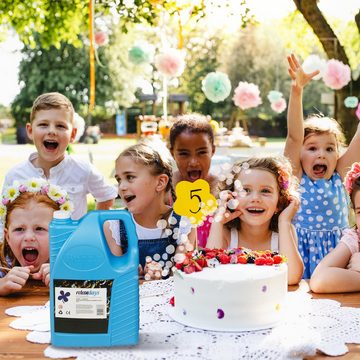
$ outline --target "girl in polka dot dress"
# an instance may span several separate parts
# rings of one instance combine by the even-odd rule
[[[342,183],[343,178],[353,162],[360,160],[360,129],[359,125],[350,144],[344,153],[340,156],[340,149],[343,139],[343,134],[337,122],[333,119],[313,116],[303,122],[302,99],[303,89],[319,71],[315,71],[309,74],[305,73],[294,55],[288,57],[289,71],[292,81],[288,112],[288,133],[284,152],[291,162],[293,169],[293,173],[300,180],[301,206],[294,220],[299,241],[298,245],[305,267],[303,278],[309,278],[317,265],[323,257],[337,245],[341,236],[342,230],[348,227],[348,199]]]
[[[139,143],[124,150],[117,159],[115,165],[115,178],[118,183],[118,192],[127,209],[130,213],[135,224],[139,249],[139,272],[146,280],[157,279],[168,276],[173,264],[173,259],[176,251],[192,250],[192,243],[196,237],[190,223],[186,218],[176,215],[170,206],[166,205],[165,198],[168,192],[173,193],[172,186],[172,168],[170,160],[163,157],[151,146],[143,143]],[[115,220],[106,222],[104,230],[109,246],[113,254],[120,256],[127,250],[127,239],[123,223]]]
[[[350,292],[360,291],[360,200],[360,163],[355,163],[347,174],[345,180],[345,187],[351,198],[351,205],[355,212],[355,216],[356,226],[351,229],[345,230],[339,244],[319,263],[311,277],[310,285],[312,292],[323,293]]]

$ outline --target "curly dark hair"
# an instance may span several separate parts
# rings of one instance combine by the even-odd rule
[[[195,114],[190,114],[179,116],[174,123],[171,128],[170,133],[170,149],[174,149],[176,139],[180,134],[184,132],[193,133],[204,133],[208,135],[211,145],[214,146],[214,134],[213,129],[208,120],[206,116],[194,113]]]

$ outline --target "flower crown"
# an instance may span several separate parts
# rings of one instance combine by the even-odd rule
[[[278,171],[279,177],[278,175],[279,186],[280,184],[280,189],[285,191],[285,192],[289,189],[290,185],[290,174],[286,171],[283,169],[279,169]]]
[[[360,177],[360,163],[358,162],[353,164],[351,168],[347,173],[344,180],[344,184],[345,188],[349,195],[351,195],[353,189],[353,185],[355,180]]]
[[[4,191],[1,197],[0,206],[0,221],[5,222],[7,211],[7,205],[14,201],[17,197],[23,193],[27,192],[36,193],[40,193],[48,196],[51,200],[60,205],[60,210],[69,211],[69,212],[73,211],[73,205],[69,198],[67,192],[63,189],[56,185],[51,184],[45,180],[41,179],[33,179],[21,182],[15,180],[12,185],[7,187]]]

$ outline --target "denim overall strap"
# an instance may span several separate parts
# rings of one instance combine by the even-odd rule
[[[146,261],[146,257],[149,256],[154,260],[159,262],[163,262],[166,267],[170,268],[170,262],[171,262],[177,246],[176,239],[174,239],[173,234],[174,229],[179,227],[181,216],[173,212],[171,216],[176,219],[176,224],[170,224],[170,227],[168,229],[172,230],[170,234],[166,238],[150,239],[139,239],[138,243],[139,249],[139,262],[143,267]],[[120,233],[121,245],[124,253],[126,251],[128,246],[126,233],[124,225],[121,221],[120,224]]]

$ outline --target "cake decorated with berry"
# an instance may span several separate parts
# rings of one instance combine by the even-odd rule
[[[188,326],[207,330],[224,331],[244,331],[264,329],[272,327],[281,319],[282,311],[287,292],[287,266],[285,257],[270,251],[253,251],[244,248],[232,249],[234,250],[206,249],[185,254],[181,262],[177,262],[174,274],[174,296],[171,300],[173,307],[172,312],[174,319]]]

